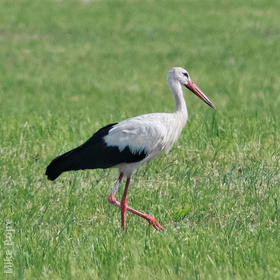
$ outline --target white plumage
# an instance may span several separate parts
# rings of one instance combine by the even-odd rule
[[[125,120],[115,125],[104,138],[107,145],[118,147],[121,152],[127,145],[132,153],[143,151],[147,152],[147,157],[136,163],[123,163],[117,166],[126,177],[130,177],[135,169],[144,163],[152,159],[164,150],[166,154],[171,150],[173,145],[179,137],[183,128],[187,122],[188,114],[186,104],[183,95],[181,84],[183,82],[187,83],[187,77],[182,74],[187,71],[182,68],[176,67],[169,71],[167,77],[168,84],[174,95],[176,103],[176,107],[174,113],[154,113],[142,115]]]
[[[123,163],[117,166],[123,174],[127,177],[131,176],[134,170],[141,165],[157,156],[160,152],[164,151],[168,153],[179,136],[183,127],[187,120],[187,114],[182,112],[177,112],[175,113],[160,113],[148,114],[132,118],[121,122],[114,126],[104,138],[105,141],[108,146],[117,146],[121,152],[127,145],[132,153],[144,151],[147,155],[144,159],[136,163]]]

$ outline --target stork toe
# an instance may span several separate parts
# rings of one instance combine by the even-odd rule
[[[164,229],[164,226],[163,228],[155,218],[151,216],[147,216],[146,219],[148,221],[149,225],[152,225],[156,230],[160,230]]]

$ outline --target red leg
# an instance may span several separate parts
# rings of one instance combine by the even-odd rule
[[[122,228],[124,232],[125,224],[125,218],[126,210],[143,218],[147,220],[150,225],[154,225],[153,226],[156,230],[160,230],[164,228],[156,221],[156,219],[146,214],[136,210],[128,206],[127,205],[127,199],[126,201],[127,191],[129,186],[130,180],[130,178],[128,178],[125,188],[124,193],[120,204],[119,200],[118,202],[117,200],[114,193],[112,192],[110,196],[108,197],[108,201],[112,204],[121,208]]]
[[[122,229],[124,232],[125,228],[126,213],[127,207],[127,200],[126,198],[128,189],[130,182],[130,177],[128,177],[126,182],[124,192],[122,198],[120,208],[121,206],[121,217]]]
[[[128,211],[141,217],[147,220],[149,224],[150,225],[151,225],[157,230],[159,230],[164,229],[155,218],[146,214],[136,210],[130,207],[127,207],[127,211]]]

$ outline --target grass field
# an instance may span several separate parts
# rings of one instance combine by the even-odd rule
[[[43,1],[21,0],[16,1],[2,0],[0,5],[0,207],[0,279],[237,279],[280,279],[280,124],[279,119],[280,93],[280,26],[279,22],[280,2],[275,0],[237,1],[130,0],[94,1],[47,0]],[[153,216],[165,227],[165,231],[157,232],[138,217],[128,214],[126,234],[122,233],[120,226],[120,210],[108,204],[107,199],[117,175],[116,170],[81,171],[64,174],[53,184],[44,175],[46,165],[57,155],[81,144],[103,125],[137,115],[152,112],[168,112],[174,110],[174,101],[166,83],[166,73],[172,66],[183,66],[188,70],[192,78],[216,105],[216,112],[210,108],[189,92],[185,91],[189,114],[189,120],[178,142],[168,156],[161,156],[137,171],[128,194],[128,204]],[[11,274],[6,273],[9,259]],[[122,194],[123,187],[119,190],[118,197]]]

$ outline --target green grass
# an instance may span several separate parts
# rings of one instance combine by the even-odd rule
[[[0,6],[0,213],[0,279],[237,279],[280,279],[280,273],[280,141],[279,107],[280,103],[279,56],[280,52],[279,1],[229,1],[137,0],[61,1],[1,0]],[[46,165],[56,156],[82,143],[103,125],[129,117],[150,112],[166,112],[174,110],[174,101],[166,83],[166,73],[173,66],[182,66],[188,69],[193,79],[205,92],[217,107],[216,113],[188,91],[186,95],[189,112],[189,120],[178,142],[167,157],[163,155],[138,170],[133,179],[128,195],[129,204],[154,216],[165,227],[165,231],[157,232],[138,217],[128,214],[126,234],[121,233],[119,210],[106,201],[118,172],[114,170],[83,171],[64,174],[53,184],[44,175]],[[3,273],[4,260],[8,249],[12,250],[13,275]],[[12,221],[11,247],[4,244],[8,234],[6,223]]]

